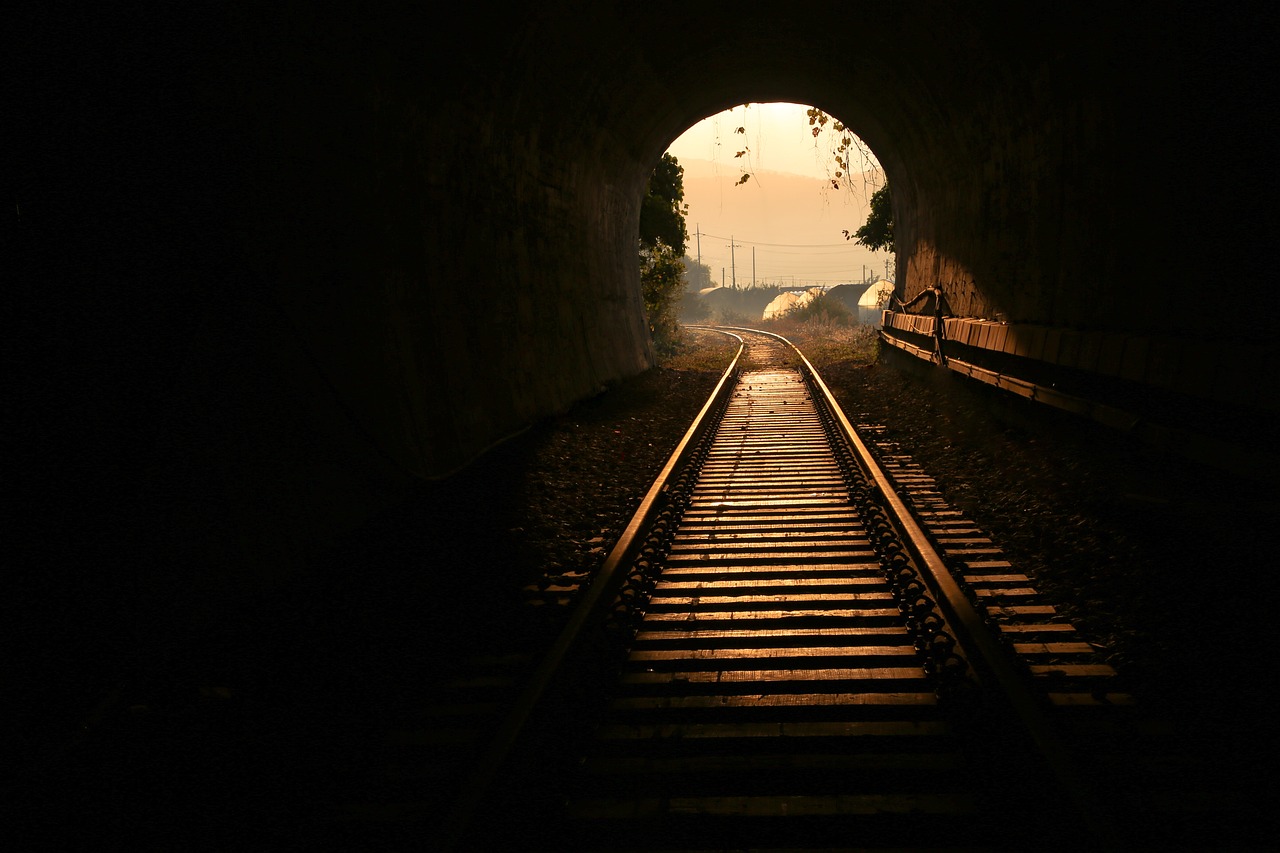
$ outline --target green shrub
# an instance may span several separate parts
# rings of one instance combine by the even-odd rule
[[[684,268],[677,253],[660,241],[651,249],[642,249],[640,256],[642,293],[646,315],[655,350],[660,357],[674,353],[680,342],[681,330],[677,315],[677,307],[683,287],[683,276]]]

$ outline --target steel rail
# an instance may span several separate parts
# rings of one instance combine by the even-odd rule
[[[611,600],[625,579],[625,569],[636,557],[644,541],[645,534],[662,508],[664,493],[685,464],[700,439],[713,424],[717,407],[732,390],[745,344],[742,337],[730,331],[708,327],[696,327],[724,334],[737,340],[740,346],[712,393],[670,456],[602,565],[567,619],[557,638],[541,659],[525,686],[500,723],[485,752],[473,767],[446,819],[443,850],[455,850],[464,839],[483,796],[506,761],[533,711],[550,688],[562,663],[579,640],[584,629]]]
[[[1055,726],[1047,717],[1039,698],[987,627],[981,615],[951,574],[944,561],[870,450],[862,440],[816,369],[793,342],[775,333],[743,327],[733,328],[770,336],[786,344],[794,350],[814,388],[821,394],[847,442],[855,449],[858,461],[887,504],[906,544],[925,570],[924,577],[932,587],[948,617],[962,628],[955,637],[977,664],[975,676],[981,679],[994,680],[1042,754],[1066,795],[1071,798],[1078,814],[1105,850],[1121,849],[1116,833],[1091,795],[1080,771]]]

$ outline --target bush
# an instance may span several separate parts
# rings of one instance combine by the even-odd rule
[[[741,313],[728,308],[720,308],[715,312],[715,318],[714,322],[719,325],[736,326],[756,326],[760,325],[759,317],[753,320]]]
[[[653,249],[644,249],[641,253],[641,284],[646,317],[655,349],[660,357],[675,353],[680,341],[681,331],[677,315],[677,306],[683,287],[683,266],[677,253],[659,241]]]
[[[811,300],[788,311],[784,317],[796,325],[813,325],[817,327],[844,327],[856,325],[857,319],[845,304],[825,293],[819,293]]]
[[[873,363],[879,355],[879,334],[871,326],[859,324],[854,313],[837,299],[822,294],[817,296],[808,304],[796,307],[781,317],[754,324],[780,334],[795,343],[816,366],[849,360],[866,364]]]
[[[696,293],[685,290],[680,299],[678,309],[678,316],[681,323],[705,323],[710,319],[712,312],[708,303]]]
[[[812,322],[787,328],[780,324],[770,328],[795,343],[818,369],[833,363],[849,361],[861,364],[872,364],[878,359],[880,348],[880,339],[876,329],[866,325],[836,326],[818,328]]]

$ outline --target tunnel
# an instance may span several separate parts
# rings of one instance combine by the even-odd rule
[[[1150,339],[1230,365],[1208,394],[1184,394],[1185,411],[1226,412],[1250,424],[1274,415],[1276,354],[1274,61],[1262,12],[1207,11],[1197,4],[859,3],[842,5],[561,2],[487,8],[398,3],[85,10],[49,9],[22,15],[10,31],[26,35],[8,64],[15,150],[6,218],[7,370],[10,546],[34,646],[70,632],[90,646],[100,623],[127,621],[132,639],[90,654],[104,671],[176,641],[299,575],[344,537],[428,482],[462,471],[513,434],[655,363],[639,295],[636,243],[640,202],[655,162],[692,123],[738,103],[780,101],[814,104],[847,124],[875,152],[893,189],[898,294],[904,301],[940,284],[957,318]]]

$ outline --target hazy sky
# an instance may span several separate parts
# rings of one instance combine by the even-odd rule
[[[843,238],[842,230],[854,231],[866,221],[866,199],[875,188],[856,175],[851,189],[834,190],[829,181],[836,167],[829,151],[834,146],[829,134],[814,140],[803,104],[753,104],[707,118],[681,135],[667,150],[685,167],[685,200],[689,207],[687,222],[690,235],[689,254],[711,267],[713,280],[728,283],[735,273],[739,286],[751,284],[754,263],[755,280],[792,284],[837,283],[884,276],[887,253],[869,251]],[[745,184],[735,185],[745,171],[753,175]],[[749,152],[739,159],[734,155],[745,148]],[[741,126],[746,133],[734,133]]]
[[[800,104],[768,103],[738,107],[703,120],[687,130],[667,150],[680,160],[695,159],[717,162],[731,172],[748,161],[754,169],[826,178],[830,159],[826,156],[828,145],[819,146],[812,135],[806,112],[808,107]],[[736,152],[743,149],[744,143],[750,154],[742,158],[735,158]],[[747,132],[740,134],[735,132],[739,126]]]

